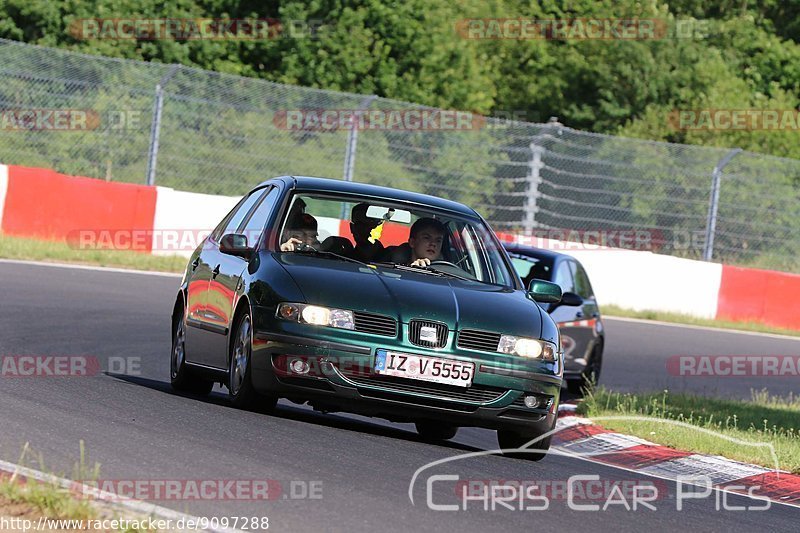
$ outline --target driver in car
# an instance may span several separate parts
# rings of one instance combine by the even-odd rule
[[[441,254],[445,231],[445,226],[438,220],[431,218],[420,218],[411,226],[408,244],[411,250],[411,266],[429,266],[432,261],[441,260]]]
[[[426,217],[418,219],[411,227],[408,242],[401,245],[388,247],[383,255],[382,260],[400,264],[421,267],[429,266],[432,261],[441,260],[441,253],[446,229],[443,223],[433,218]]]

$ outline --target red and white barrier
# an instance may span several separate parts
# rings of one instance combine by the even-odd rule
[[[157,198],[153,220],[152,249],[155,255],[176,255],[190,256],[203,239],[242,198],[185,192],[163,187],[156,187]]]
[[[3,218],[4,208],[6,201],[6,195],[8,183],[8,166],[4,165],[0,165],[0,232],[3,228],[2,224]]]
[[[240,198],[184,192],[162,187],[152,187],[62,175],[51,170],[0,165],[0,229],[5,234],[53,240],[58,240],[137,250],[161,255],[176,254],[188,256]],[[612,304],[631,309],[674,312],[699,317],[758,322],[779,327],[800,329],[800,275],[771,271],[735,267],[656,254],[648,251],[612,249],[582,249],[578,246],[557,246],[553,248],[573,255],[583,263],[590,275],[595,292],[601,304]],[[348,221],[321,216],[318,220],[320,239],[332,234],[348,234]],[[388,224],[381,240],[386,244],[397,244],[405,238],[407,230]],[[504,240],[514,240],[515,236],[503,235]]]
[[[83,236],[96,237],[119,231],[129,232],[136,231],[145,232],[152,229],[156,198],[156,191],[154,187],[63,175],[51,170],[16,166],[8,166],[8,181],[3,212],[2,232],[9,235],[61,241],[79,242]],[[147,243],[135,249],[148,252],[152,249]]]

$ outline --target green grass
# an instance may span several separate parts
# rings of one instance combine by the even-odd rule
[[[10,477],[0,477],[0,497],[12,503],[30,506],[32,511],[40,513],[48,518],[70,520],[95,520],[101,518],[114,518],[109,516],[105,516],[94,507],[89,500],[79,498],[67,488],[61,486],[55,482],[40,482],[32,480],[21,483],[14,475]],[[84,442],[80,441],[80,462],[73,467],[73,479],[80,480],[95,480],[99,477],[100,465],[96,463],[90,469],[86,464]],[[29,446],[26,442],[17,464],[24,464],[31,454]],[[47,473],[41,454],[34,458],[38,470]],[[126,528],[120,531],[124,533],[140,533],[148,530]],[[0,515],[4,512],[0,504]]]
[[[700,318],[682,314],[650,310],[637,311],[612,305],[602,305],[603,315],[611,317],[615,316],[620,317],[637,318],[682,324],[702,326],[724,329],[731,329],[764,333],[769,333],[793,336],[800,336],[800,330],[794,330],[777,327],[754,322],[738,322],[722,320]]]
[[[155,256],[140,252],[94,249],[90,250],[73,248],[66,243],[8,236],[0,234],[0,258],[13,259],[71,263],[122,268],[151,271],[172,272],[182,272],[186,265],[186,259],[182,257],[170,256]]]
[[[638,437],[673,448],[702,454],[719,455],[742,462],[758,464],[770,468],[776,468],[775,460],[767,447],[755,447],[727,440],[722,435],[750,443],[771,443],[774,447],[780,469],[800,473],[800,398],[791,395],[786,398],[773,397],[765,390],[751,392],[751,401],[728,400],[684,394],[671,394],[667,391],[656,393],[618,393],[601,388],[587,396],[578,406],[578,413],[609,429]],[[604,417],[645,417],[637,420],[613,419]],[[675,424],[665,421],[680,422]]]

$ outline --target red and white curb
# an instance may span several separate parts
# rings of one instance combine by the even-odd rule
[[[774,502],[800,507],[800,475],[731,460],[723,457],[699,454],[678,450],[650,442],[643,439],[614,432],[594,423],[589,419],[576,416],[574,404],[560,404],[556,426],[557,432],[553,434],[552,447],[557,452],[664,479],[677,480],[679,476],[707,476],[717,489],[769,499]]]
[[[8,462],[0,460],[0,479],[5,478],[18,479],[27,483],[31,482],[46,483],[57,486],[79,497],[85,498],[88,502],[102,510],[110,512],[117,516],[131,520],[152,518],[156,520],[163,520],[175,524],[201,523],[198,517],[176,511],[139,500],[131,499],[121,499],[118,495],[87,485]],[[209,527],[205,529],[192,528],[187,531],[205,531],[215,533],[244,533],[237,529],[217,527]],[[180,531],[175,528],[169,531]]]

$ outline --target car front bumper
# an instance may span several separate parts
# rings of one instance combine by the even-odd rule
[[[344,411],[401,422],[412,422],[418,420],[435,420],[458,426],[472,426],[493,429],[510,429],[529,434],[540,434],[553,429],[556,418],[562,377],[537,373],[521,365],[516,368],[507,364],[477,361],[472,386],[466,388],[377,375],[372,372],[376,349],[388,346],[332,342],[283,333],[259,332],[254,337],[251,367],[253,386],[262,394],[272,394],[298,402],[310,402],[315,408],[325,411]],[[311,370],[306,374],[294,373],[288,363],[297,359],[305,361]],[[539,405],[533,408],[525,406],[525,395],[535,396]],[[421,354],[436,357],[465,359],[453,354],[433,354],[422,351]]]

